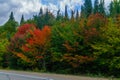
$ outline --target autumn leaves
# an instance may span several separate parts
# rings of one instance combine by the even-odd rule
[[[41,30],[36,27],[35,25],[31,24],[25,24],[21,26],[20,25],[17,31],[14,36],[13,36],[9,45],[8,48],[9,51],[18,57],[19,57],[23,60],[27,62],[29,62],[33,64],[37,63],[36,62],[34,62],[40,60],[38,59],[43,59],[47,48],[48,48],[50,40],[51,31],[50,27],[46,26],[42,29]]]

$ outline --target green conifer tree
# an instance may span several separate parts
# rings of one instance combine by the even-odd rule
[[[79,12],[77,8],[76,16],[76,20],[80,19],[79,18]]]
[[[43,10],[44,9],[40,8],[39,16],[42,16],[43,14]]]
[[[81,6],[82,10],[81,8],[82,16],[87,18],[90,14],[92,14],[93,9],[92,6],[92,1],[90,0],[85,0],[84,4],[85,5]]]
[[[24,15],[22,15],[20,23],[20,25],[24,23],[25,22],[24,19]]]
[[[104,14],[102,15],[106,15],[105,10],[104,4],[105,4],[104,0],[100,0],[99,9],[99,13]]]
[[[67,4],[65,7],[65,18],[68,19],[68,15],[67,8]]]
[[[99,12],[99,0],[95,0],[94,3],[94,14]]]
[[[15,20],[13,12],[12,11],[9,17],[9,21],[14,21]]]

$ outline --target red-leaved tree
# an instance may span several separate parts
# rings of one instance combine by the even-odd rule
[[[46,63],[45,59],[47,55],[46,56],[47,52],[47,51],[50,45],[50,37],[51,31],[49,27],[48,26],[44,26],[44,28],[42,30],[38,29],[33,30],[29,30],[29,33],[30,37],[26,39],[26,44],[23,45],[22,48],[23,51],[26,52],[32,53],[32,56],[34,56],[33,59],[36,63],[37,62],[42,61],[42,65],[43,69],[46,69]]]
[[[14,54],[12,55],[14,55],[21,58],[22,59],[27,62],[31,62],[30,61],[25,55],[26,54],[22,54],[24,53],[21,48],[26,42],[25,40],[27,35],[28,37],[28,31],[30,30],[34,30],[36,28],[35,25],[31,24],[25,24],[23,25],[18,27],[18,29],[14,36],[12,37],[9,45],[8,46],[8,51],[12,53]]]
[[[34,66],[38,61],[42,60],[43,62],[42,66],[45,68],[45,62],[44,58],[46,57],[45,55],[49,46],[50,39],[50,35],[51,31],[49,27],[47,26],[46,26],[41,30],[36,28],[36,26],[32,24],[25,24],[21,26],[18,29],[18,30],[11,40],[11,41],[8,47],[8,50],[15,55],[25,61],[28,62],[32,63]]]

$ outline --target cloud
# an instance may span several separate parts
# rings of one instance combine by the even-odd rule
[[[7,14],[5,14],[9,9],[9,8],[8,4],[4,3],[0,3],[0,10],[1,8],[0,16],[5,16]]]
[[[40,8],[40,6],[42,6],[39,1],[40,0],[17,0],[19,1],[14,0],[13,2],[18,4],[19,5],[19,9],[17,9],[18,12],[28,14],[32,12],[38,12]]]
[[[47,8],[52,12],[55,14],[56,14],[56,12],[59,8],[64,14],[65,5],[69,6],[68,7],[68,11],[69,13],[71,9],[80,9],[80,7],[83,3],[84,0],[0,0],[0,10],[1,8],[0,13],[0,24],[1,24],[5,23],[8,19],[11,11],[15,12],[14,13],[15,19],[18,21],[20,21],[22,13],[23,15],[24,13],[25,19],[31,18],[33,14],[38,14],[39,11],[41,7],[44,9],[45,12],[46,8]],[[108,5],[110,2],[110,0],[105,0],[105,5]]]
[[[9,16],[8,15],[10,12],[12,10],[16,7],[18,6],[16,4],[12,4],[11,1],[7,0],[1,0],[0,3],[0,10],[1,8],[0,13],[0,24],[3,24],[6,20],[7,22],[7,20]],[[8,4],[8,2],[9,2],[9,3]]]
[[[23,14],[27,17],[25,18],[30,18],[32,14],[33,15],[35,13],[39,12],[39,10],[41,6],[43,7],[45,6],[41,4],[40,1],[41,0],[0,0],[0,10],[1,8],[0,17],[0,24],[1,24],[5,23],[8,19],[11,11],[13,11],[16,19],[18,22],[20,19],[22,14]]]
[[[67,5],[69,9],[75,9],[77,5],[78,6],[80,7],[83,3],[83,1],[81,0],[63,0],[61,1],[60,2],[59,8],[60,8],[63,12],[66,4]]]
[[[110,2],[114,0],[105,0],[105,4],[106,8],[109,7]]]

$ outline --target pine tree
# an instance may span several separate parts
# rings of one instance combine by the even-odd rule
[[[114,15],[114,11],[113,2],[111,2],[109,6],[110,16],[113,16]]]
[[[99,12],[99,2],[100,1],[96,0],[94,2],[94,14]]]
[[[47,7],[44,14],[43,12],[42,14],[43,10],[41,9],[39,14],[38,15],[34,15],[33,18],[34,23],[36,24],[39,29],[41,29],[46,25],[52,26],[54,22],[55,18],[52,14],[48,9]]]
[[[111,16],[113,17],[118,15],[119,13],[120,15],[120,1],[119,0],[115,0],[111,2],[109,7],[110,15]]]
[[[9,21],[15,21],[13,12],[12,11],[9,17]]]
[[[39,16],[42,16],[43,14],[43,10],[44,9],[40,8]]]
[[[60,14],[60,8],[57,12],[57,15],[56,20],[59,20],[61,15]]]
[[[105,10],[104,4],[104,0],[100,0],[99,9],[99,13],[102,13],[100,14],[106,15]]]
[[[47,7],[45,15],[45,21],[47,22],[49,18],[49,13],[50,13]]]
[[[92,15],[92,9],[93,11],[92,5],[92,1],[90,0],[85,0],[84,4],[82,8],[83,8],[82,11],[83,9],[82,14],[84,14],[84,17],[88,17],[91,13]]]
[[[80,15],[81,18],[85,17],[85,15],[84,6],[82,4],[81,9],[81,17]]]
[[[20,23],[20,25],[24,23],[24,15],[22,15]]]
[[[76,16],[76,20],[78,20],[79,16],[79,12],[77,8]]]
[[[75,11],[71,10],[71,19],[75,19],[74,18]]]
[[[8,20],[4,25],[4,29],[9,32],[7,35],[8,39],[10,39],[9,33],[10,35],[12,35],[10,34],[16,31],[16,27],[18,26],[18,22],[16,22],[14,16],[13,12],[11,12],[11,13]]]
[[[67,8],[67,4],[65,7],[65,18],[68,19],[68,15]]]

